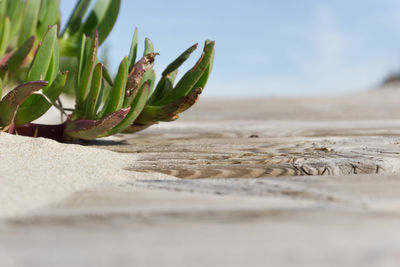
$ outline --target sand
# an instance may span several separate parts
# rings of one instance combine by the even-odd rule
[[[32,138],[10,135],[3,132],[0,136],[0,147],[1,151],[0,158],[0,218],[20,216],[34,210],[59,201],[73,193],[89,189],[98,186],[109,184],[117,185],[139,177],[143,179],[156,177],[161,179],[168,176],[155,173],[151,175],[124,170],[134,163],[137,157],[135,154],[122,154],[74,144],[62,144],[54,141],[41,138]]]

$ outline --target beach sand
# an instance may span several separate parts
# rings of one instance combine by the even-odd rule
[[[0,218],[20,216],[28,212],[59,201],[75,192],[81,191],[101,185],[125,183],[140,176],[141,178],[152,177],[157,177],[161,179],[163,175],[156,174],[148,175],[124,170],[134,163],[137,158],[136,154],[123,154],[72,144],[62,144],[54,141],[41,138],[33,138],[9,135],[3,132],[0,136],[1,153],[0,158],[1,171],[0,178]]]

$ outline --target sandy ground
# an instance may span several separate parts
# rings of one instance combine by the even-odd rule
[[[0,218],[7,217],[21,216],[28,212],[59,201],[75,192],[107,184],[117,184],[126,182],[139,177],[160,178],[164,176],[158,174],[146,175],[128,171],[123,169],[134,163],[137,157],[133,154],[122,154],[71,144],[61,144],[54,141],[40,138],[36,139],[10,135],[2,132],[0,139],[1,152],[0,157],[1,166],[0,183]]]
[[[387,88],[378,90],[331,98],[201,101],[177,122],[158,125],[135,135],[123,135],[82,145],[61,144],[47,140],[0,135],[1,156],[0,197],[0,266],[295,266],[400,266],[400,237],[397,233],[400,216],[400,110],[398,106],[399,88]]]

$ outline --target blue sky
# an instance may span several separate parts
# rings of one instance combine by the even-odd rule
[[[155,0],[147,1],[122,0],[121,12],[114,29],[105,44],[110,47],[111,68],[116,69],[120,61],[128,52],[134,28],[138,27],[141,40],[148,36],[154,43],[156,51],[161,54],[157,59],[155,68],[158,73],[181,52],[194,43],[209,39],[216,40],[216,55],[214,69],[204,93],[208,97],[242,97],[320,95],[336,94],[371,88],[375,86],[389,73],[400,69],[400,0],[336,0],[332,1],[316,0],[256,0],[240,1],[236,0],[170,1]],[[77,1],[63,0],[61,8],[64,22]],[[199,51],[191,60],[180,69],[181,74],[192,66],[199,55]]]

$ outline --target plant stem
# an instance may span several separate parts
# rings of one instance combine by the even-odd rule
[[[12,133],[13,134],[24,136],[37,137],[42,137],[52,139],[59,142],[65,141],[63,137],[64,127],[65,127],[65,123],[54,125],[47,125],[31,123],[28,123],[28,124],[21,126],[16,127]]]

